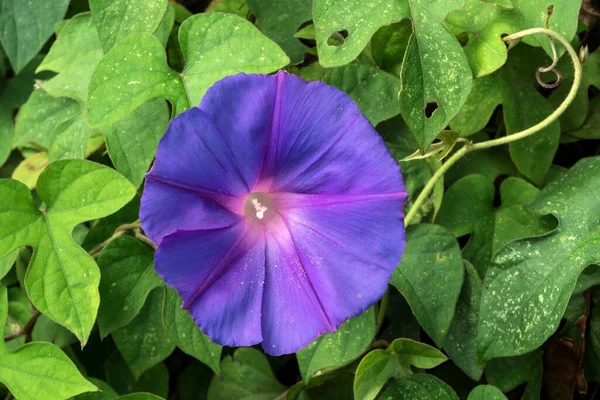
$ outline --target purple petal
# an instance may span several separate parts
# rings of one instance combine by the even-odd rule
[[[358,315],[380,299],[385,292],[392,273],[399,262],[404,249],[405,233],[402,222],[403,216],[402,207],[406,198],[406,194],[354,195],[275,194],[275,199],[294,239],[308,276],[325,309],[332,324],[337,328],[348,318]]]
[[[260,180],[273,181],[271,191],[302,193],[383,193],[404,191],[399,167],[385,146],[383,141],[370,123],[360,112],[353,100],[343,92],[320,82],[308,83],[293,75],[281,72],[277,76],[278,89],[276,93],[275,115],[265,164]]]
[[[257,181],[262,165],[274,115],[277,85],[276,78],[272,76],[239,74],[219,81],[209,89],[203,98],[199,107],[211,120],[222,135],[233,155],[232,160],[232,166],[240,170],[245,182],[249,187],[253,188]]]
[[[208,229],[228,226],[238,221],[241,217],[235,213],[243,214],[243,201],[238,198],[247,194],[249,190],[238,169],[233,166],[233,158],[223,138],[204,114],[199,109],[195,108],[187,111],[173,120],[159,145],[155,162],[151,170],[147,175],[140,213],[143,229],[154,242],[159,244],[164,236],[176,230]]]
[[[284,221],[279,217],[269,223],[265,229],[266,245],[266,274],[263,303],[262,327],[263,341],[262,345],[266,352],[272,355],[292,353],[305,346],[318,336],[326,332],[333,332],[336,328],[330,321],[325,308],[315,290],[305,267],[305,261],[297,248],[297,244],[291,235]]]
[[[262,232],[248,232],[250,228],[244,222],[231,227],[213,230],[202,230],[189,232],[179,231],[165,237],[156,254],[156,269],[158,274],[172,287],[178,291],[183,300],[183,307],[188,309],[197,324],[212,340],[223,345],[236,346],[248,346],[262,342],[261,327],[261,312],[265,271],[265,247]]]

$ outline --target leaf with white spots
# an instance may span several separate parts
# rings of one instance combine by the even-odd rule
[[[479,385],[472,390],[467,399],[468,400],[507,400],[507,397],[497,388],[491,385]]]
[[[420,149],[424,151],[457,113],[465,101],[471,89],[472,75],[468,61],[455,37],[444,26],[444,18],[452,11],[462,8],[464,0],[453,0],[433,3],[426,0],[372,0],[365,2],[361,0],[316,0],[313,9],[316,38],[320,63],[326,67],[340,66],[349,63],[358,56],[378,29],[410,17],[413,25],[413,33],[407,48],[401,73],[400,111],[419,144]]]
[[[53,96],[58,97],[66,96],[77,100],[84,104],[86,99],[91,76],[103,55],[101,44],[89,13],[84,13],[76,16],[66,22],[48,53],[35,72],[52,71],[58,75],[43,83],[44,90]]]
[[[366,312],[357,317],[349,319],[335,333],[327,333],[296,353],[301,374],[305,383],[308,383],[311,377],[320,370],[332,370],[347,364],[360,356],[368,347],[376,334],[375,315],[373,308],[369,308]]]
[[[348,94],[357,104],[362,112],[374,126],[380,122],[391,118],[398,115],[399,111],[396,102],[397,97],[400,86],[400,82],[398,78],[388,73],[366,65],[353,63],[343,67],[338,68],[328,69],[323,78],[324,83],[334,86]]]
[[[140,34],[127,37],[114,46],[103,58],[92,75],[89,87],[87,102],[87,116],[90,126],[98,126],[111,124],[127,116],[147,101],[159,97],[169,100],[176,109],[187,109],[189,105],[181,77],[168,66],[165,50],[159,40],[151,34]]]
[[[167,104],[164,99],[154,99],[147,102],[124,118],[110,125],[104,125],[97,129],[103,134],[108,152],[115,168],[133,183],[138,188],[143,181],[144,175],[148,170],[154,158],[159,141],[165,132],[169,121],[169,112]]]
[[[413,400],[417,399],[422,400],[458,400],[459,398],[451,387],[443,381],[433,375],[425,374],[415,374],[408,378],[399,380],[390,385],[378,398],[381,400]]]
[[[248,21],[233,14],[223,13],[207,13],[193,16],[184,21],[179,30],[179,40],[186,64],[182,73],[187,95],[191,106],[197,106],[205,92],[217,81],[227,76],[234,75],[241,72],[248,73],[270,73],[286,66],[290,61],[284,51],[276,44],[269,39]]]
[[[421,224],[408,226],[406,247],[401,261],[392,277],[391,282],[402,294],[406,299],[420,324],[437,345],[441,347],[447,334],[451,324],[460,292],[463,285],[464,269],[459,245],[452,233],[438,225]]]
[[[203,333],[193,320],[189,312],[181,308],[182,300],[174,289],[168,289],[165,300],[164,313],[164,322],[170,336],[170,340],[183,351],[209,366],[216,374],[220,374],[220,362],[222,346],[212,342],[207,335]]]
[[[249,73],[268,73],[278,70],[289,63],[289,59],[281,49],[249,22],[235,15],[226,13],[204,13],[187,18],[179,30],[179,38],[182,52],[186,62],[182,74],[177,73],[168,66],[164,47],[155,36],[148,34],[136,34],[123,39],[108,52],[98,66],[91,79],[88,97],[88,122],[93,126],[111,124],[130,114],[148,100],[159,97],[165,98],[173,104],[175,115],[192,106],[196,106],[209,87],[222,78],[242,72]]]
[[[600,262],[600,156],[581,160],[565,175],[552,182],[533,199],[526,209],[541,215],[552,214],[558,218],[559,224],[555,230],[545,235],[512,242],[498,252],[486,275],[478,331],[478,352],[481,360],[527,353],[541,345],[556,329],[564,312],[579,275],[588,265]]]
[[[117,42],[130,35],[136,33],[152,33],[156,31],[167,9],[167,0],[90,0],[90,7],[93,20],[98,32],[104,51],[110,50]]]
[[[458,300],[454,317],[444,342],[444,349],[455,364],[471,378],[476,381],[480,379],[483,372],[483,366],[479,364],[477,356],[477,323],[479,316],[479,312],[482,288],[482,282],[473,266],[466,260],[464,261],[465,273],[465,278],[461,293]]]
[[[42,147],[48,149],[51,145],[55,138],[56,129],[61,125],[81,113],[79,103],[72,99],[65,97],[56,98],[51,96],[44,91],[39,89],[33,91],[27,102],[20,108],[17,118],[13,143],[14,147]]]
[[[173,352],[175,345],[170,339],[163,319],[164,301],[166,293],[165,288],[159,287],[151,292],[140,312],[128,325],[113,332],[112,336],[116,346],[135,377],[137,379],[146,371],[164,360]]]
[[[83,222],[109,215],[125,205],[135,194],[135,188],[124,178],[110,168],[87,161],[71,160],[51,163],[38,178],[37,192],[46,207],[41,210],[36,206],[28,188],[23,184],[14,180],[0,180],[0,212],[3,222],[0,226],[0,258],[23,246],[31,246],[35,250],[25,276],[25,286],[33,305],[48,317],[71,331],[85,344],[95,321],[99,302],[98,288],[100,273],[92,257],[73,240],[72,232],[75,226]]]
[[[99,288],[101,301],[98,313],[98,323],[101,337],[104,338],[117,329],[124,327],[133,320],[142,308],[150,292],[155,288],[161,285],[161,281],[154,271],[154,250],[148,246],[131,237],[120,237],[111,241],[103,250],[98,259],[98,264],[101,274],[101,279]]]

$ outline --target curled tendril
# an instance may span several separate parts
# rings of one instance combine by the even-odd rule
[[[567,96],[557,109],[542,121],[529,128],[519,132],[499,138],[472,144],[468,143],[454,153],[435,173],[425,186],[406,214],[404,222],[408,226],[421,206],[425,201],[436,183],[452,165],[469,152],[493,147],[510,143],[527,137],[543,129],[558,119],[561,114],[567,109],[574,99],[580,87],[582,76],[582,65],[579,56],[567,39],[555,32],[544,28],[532,28],[506,36],[503,40],[509,45],[509,49],[522,38],[528,36],[538,34],[544,34],[550,38],[558,41],[564,47],[571,58],[574,70],[573,84]],[[559,73],[554,69],[555,65],[551,65],[552,69],[559,77]]]

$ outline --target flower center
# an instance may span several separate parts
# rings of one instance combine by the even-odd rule
[[[247,198],[245,204],[245,215],[252,220],[259,221],[263,223],[267,222],[276,216],[277,212],[274,200],[267,194],[263,192],[252,192]]]

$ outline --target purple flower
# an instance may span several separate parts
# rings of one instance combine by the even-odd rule
[[[155,256],[156,272],[179,293],[196,323],[216,343],[232,346],[247,346],[261,343],[267,353],[274,355],[295,352],[325,332],[333,332],[348,318],[358,315],[381,298],[404,249],[403,207],[407,196],[399,168],[376,131],[346,94],[319,82],[308,83],[293,75],[281,72],[274,76],[240,74],[217,82],[205,95],[199,107],[188,110],[173,120],[159,145],[155,163],[147,175],[140,214],[144,231],[159,247]]]

